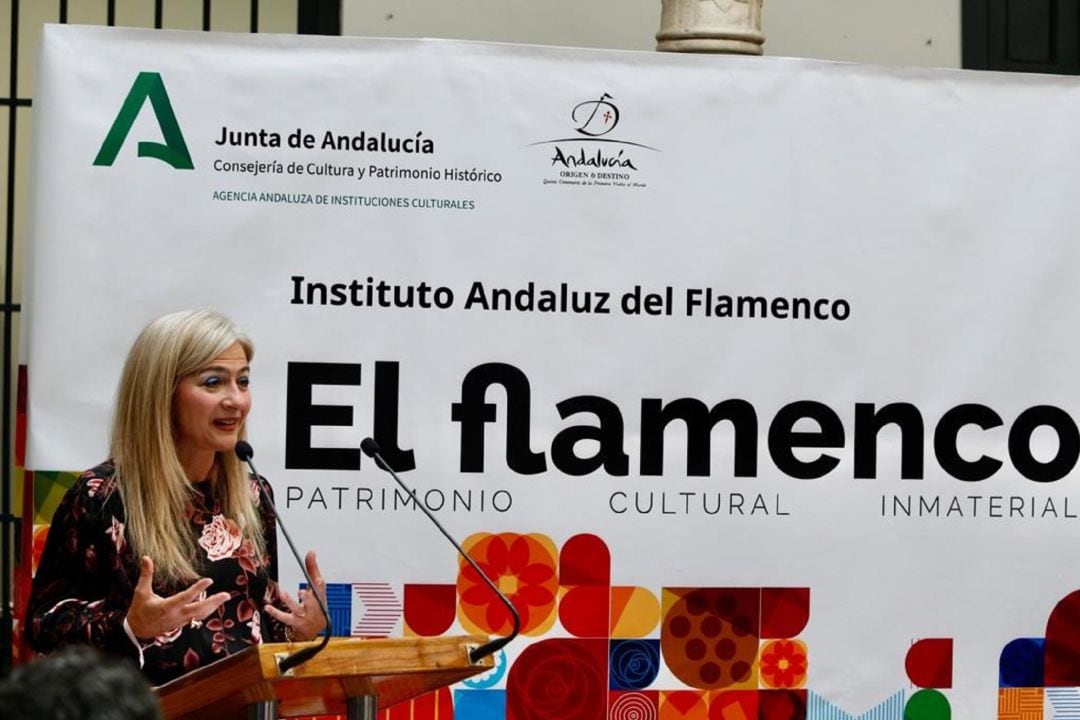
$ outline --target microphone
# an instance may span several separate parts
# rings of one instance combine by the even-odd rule
[[[480,568],[470,556],[439,522],[425,504],[417,498],[415,492],[406,485],[381,455],[379,446],[373,438],[367,437],[361,441],[361,449],[364,454],[373,459],[378,467],[388,472],[402,489],[413,499],[415,503],[477,573],[489,588],[495,593],[510,612],[513,622],[513,629],[509,635],[491,640],[469,651],[469,661],[474,664],[480,660],[496,652],[514,639],[520,633],[520,615],[514,606]]]
[[[300,649],[288,656],[277,660],[279,673],[285,675],[293,668],[312,658],[326,647],[332,634],[332,623],[326,606],[322,598],[316,590],[313,582],[279,514],[262,477],[252,464],[253,448],[247,441],[239,440],[233,449],[240,461],[247,464],[259,487],[261,496],[272,512],[283,535],[307,582],[309,591],[315,598],[327,622],[320,645],[310,646]]]

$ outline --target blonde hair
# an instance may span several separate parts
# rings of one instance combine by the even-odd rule
[[[137,556],[148,555],[154,560],[155,576],[168,582],[189,582],[198,576],[191,560],[196,557],[197,539],[191,529],[188,512],[194,491],[179,460],[174,435],[173,399],[180,380],[204,367],[235,343],[240,343],[249,362],[254,354],[253,342],[222,315],[211,310],[182,311],[160,317],[144,327],[127,355],[118,389],[111,436],[111,456],[115,464],[116,484],[126,511],[126,536]],[[210,477],[211,491],[221,502],[224,515],[238,523],[244,538],[251,541],[261,557],[265,549],[261,521],[246,470],[233,452],[217,452]],[[240,438],[246,434],[241,426]]]

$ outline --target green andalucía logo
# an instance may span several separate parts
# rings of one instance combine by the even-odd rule
[[[192,160],[160,74],[153,72],[140,72],[131,88],[94,161],[94,166],[111,166],[116,158],[146,100],[149,100],[164,139],[165,143],[142,141],[138,143],[138,156],[156,158],[177,169],[194,169]]]

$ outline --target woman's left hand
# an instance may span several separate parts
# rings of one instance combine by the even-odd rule
[[[317,563],[315,551],[309,551],[305,557],[305,564],[313,586],[299,591],[298,600],[294,600],[290,594],[279,587],[280,598],[288,610],[287,612],[268,604],[264,608],[269,615],[292,629],[292,633],[296,640],[310,640],[318,636],[328,624],[317,599],[312,594],[313,589],[326,604],[326,584]]]

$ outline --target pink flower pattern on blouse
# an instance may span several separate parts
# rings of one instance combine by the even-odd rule
[[[260,613],[256,610],[253,615],[248,624],[252,637],[256,643],[261,643],[261,626],[260,628],[261,618]]]
[[[181,627],[159,636],[155,638],[154,643],[159,646],[162,646],[170,644],[179,638],[183,632],[183,628]]]
[[[137,659],[140,652],[122,627],[139,575],[139,560],[124,535],[126,516],[113,476],[115,467],[108,461],[84,473],[63,498],[53,518],[27,607],[26,640],[35,651],[46,653],[71,643],[89,643],[104,651]],[[199,575],[214,580],[209,592],[229,591],[231,598],[211,615],[158,638],[143,648],[143,671],[152,684],[159,685],[262,641],[279,642],[285,639],[284,626],[260,610],[266,602],[285,609],[276,580],[276,529],[274,519],[263,503],[259,507],[267,553],[259,557],[251,541],[243,539],[236,521],[226,517],[208,482],[197,485],[187,515],[198,550],[195,565]],[[191,583],[164,584],[156,578],[153,590],[166,597],[186,588]]]
[[[118,553],[123,551],[126,543],[124,536],[124,524],[113,517],[110,528],[105,531],[113,541],[115,548]]]
[[[238,524],[222,515],[218,514],[213,516],[212,521],[203,527],[198,543],[206,551],[208,559],[213,562],[234,556],[235,552],[240,548],[242,540],[241,531]]]

